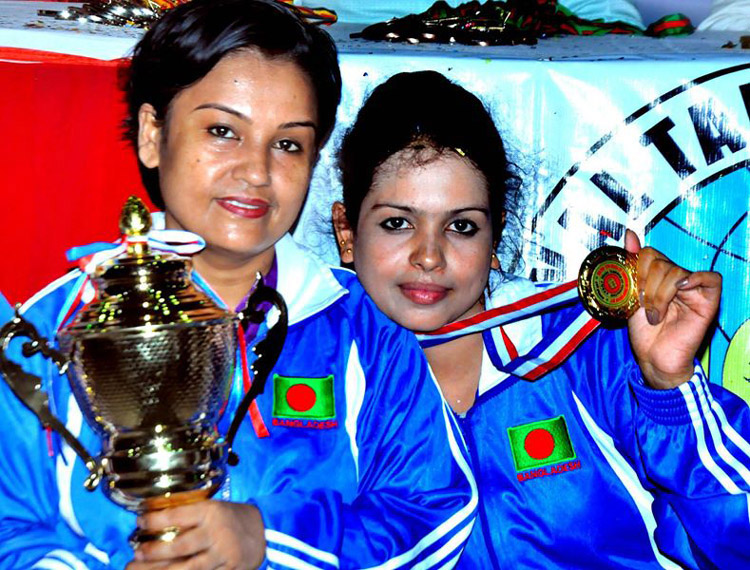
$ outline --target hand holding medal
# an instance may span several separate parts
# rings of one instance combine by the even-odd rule
[[[632,348],[645,378],[651,387],[663,389],[672,388],[688,380],[693,372],[694,360],[705,335],[717,312],[721,293],[721,276],[714,272],[690,272],[680,267],[653,248],[642,248],[635,233],[627,231],[625,249],[609,246],[595,250],[583,262],[578,280],[579,294],[586,309],[596,318],[606,323],[627,318]]]

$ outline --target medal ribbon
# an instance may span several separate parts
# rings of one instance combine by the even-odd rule
[[[190,232],[180,230],[152,229],[145,238],[140,236],[134,237],[122,236],[114,242],[96,242],[71,248],[66,252],[66,256],[69,261],[77,261],[80,269],[84,274],[79,280],[75,288],[69,295],[70,302],[66,303],[65,315],[57,322],[59,331],[78,308],[83,299],[85,289],[90,282],[89,277],[98,265],[126,251],[129,242],[145,241],[154,250],[170,252],[182,255],[192,255],[205,247],[205,241],[199,236]]]
[[[96,266],[126,251],[128,242],[132,243],[145,241],[149,246],[153,250],[170,252],[185,256],[196,253],[205,247],[205,240],[194,233],[181,230],[169,229],[151,229],[145,239],[141,236],[129,237],[124,235],[114,242],[96,242],[81,246],[73,247],[66,252],[67,260],[72,261],[78,261],[79,268],[87,274],[91,274]]]
[[[559,365],[601,324],[586,312],[579,300],[576,280],[566,283],[542,286],[539,292],[509,304],[491,309],[465,319],[451,323],[428,333],[416,334],[422,348],[439,345],[463,336],[499,327],[502,344],[498,343],[493,351],[489,351],[495,365],[500,370],[530,380],[535,380]],[[502,327],[507,324],[535,317],[542,313],[572,307],[561,322],[548,331],[541,340],[525,352],[520,354]]]
[[[240,324],[238,331],[238,337],[243,383],[243,395],[249,391],[252,383],[247,362],[247,348],[245,336],[245,332]],[[269,437],[270,434],[264,422],[256,400],[254,399],[251,403],[248,409],[248,414],[257,437],[262,438]]]

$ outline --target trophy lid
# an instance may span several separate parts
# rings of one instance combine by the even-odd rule
[[[186,325],[218,319],[234,319],[234,314],[220,307],[208,296],[194,286],[190,278],[192,262],[188,259],[172,253],[152,250],[147,242],[147,235],[151,227],[150,214],[144,203],[138,197],[130,196],[121,213],[119,224],[126,247],[124,252],[96,267],[92,276],[97,296],[79,312],[73,322],[64,329],[60,334],[77,334],[101,333],[119,329],[142,328],[150,329]]]

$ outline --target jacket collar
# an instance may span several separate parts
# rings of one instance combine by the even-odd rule
[[[322,261],[313,253],[295,242],[291,235],[287,234],[275,245],[278,271],[277,289],[287,303],[290,325],[297,323],[325,309],[348,292],[336,279],[330,267]]]
[[[287,304],[289,325],[292,325],[318,313],[349,292],[338,281],[333,274],[331,267],[318,258],[314,253],[295,242],[291,235],[285,234],[275,245],[276,258],[278,271],[277,282],[277,289]],[[154,229],[163,229],[165,224],[163,212],[156,212],[151,215]],[[197,276],[196,281],[218,301],[218,297],[201,277],[194,272]],[[277,317],[275,309],[269,313],[269,324],[273,324]]]

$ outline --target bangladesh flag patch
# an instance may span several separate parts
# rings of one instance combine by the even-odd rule
[[[508,428],[508,433],[515,467],[517,472],[524,471],[575,459],[576,455],[571,442],[564,416],[554,418]]]
[[[273,416],[281,418],[304,418],[318,420],[327,420],[335,418],[335,411],[333,385],[333,375],[320,378],[290,377],[275,374],[273,378],[274,389]]]

